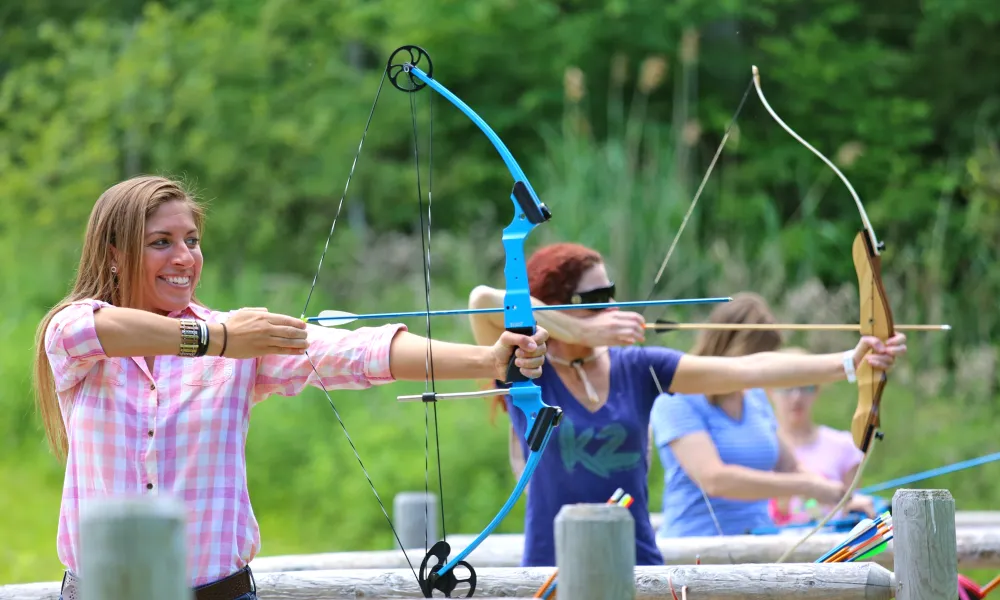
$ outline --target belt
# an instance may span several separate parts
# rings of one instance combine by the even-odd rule
[[[194,588],[194,594],[195,600],[233,600],[243,595],[253,592],[255,587],[249,565],[232,575],[220,580]],[[80,579],[67,571],[64,576],[61,591],[61,595],[64,600],[80,600]]]

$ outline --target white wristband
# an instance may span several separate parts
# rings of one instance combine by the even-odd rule
[[[854,362],[854,350],[849,350],[844,352],[842,359],[843,367],[848,381],[852,383],[856,381],[856,376]]]

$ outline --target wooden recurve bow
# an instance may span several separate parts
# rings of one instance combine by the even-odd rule
[[[851,184],[836,165],[786,125],[769,105],[762,91],[758,68],[753,66],[753,84],[764,107],[774,120],[794,138],[811,151],[833,170],[846,186],[854,200],[862,221],[863,226],[853,239],[852,256],[858,281],[860,316],[859,324],[861,335],[876,337],[884,342],[895,334],[892,311],[885,290],[881,273],[881,253],[884,249],[884,244],[879,242],[859,196]],[[858,386],[858,402],[852,419],[851,430],[854,443],[863,453],[863,457],[852,482],[839,502],[803,537],[775,562],[784,562],[798,547],[819,530],[848,503],[859,483],[872,453],[874,441],[883,437],[879,431],[881,399],[888,379],[884,370],[874,368],[863,359],[856,368],[856,382]]]

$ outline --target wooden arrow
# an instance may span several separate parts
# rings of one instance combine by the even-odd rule
[[[647,330],[665,331],[680,330],[764,331],[860,331],[860,325],[842,324],[738,324],[716,323],[677,323],[658,319],[655,323],[644,325]],[[895,325],[895,329],[901,331],[950,331],[952,326],[945,324],[937,324],[935,325]]]

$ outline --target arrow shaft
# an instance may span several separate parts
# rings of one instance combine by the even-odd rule
[[[712,330],[735,331],[745,330],[750,331],[774,331],[778,330],[793,331],[860,331],[860,325],[840,324],[736,324],[714,323],[680,323],[674,324],[654,323],[645,325],[646,329],[666,331],[673,330]],[[945,325],[895,325],[895,329],[899,331],[934,331],[949,330],[951,326]]]
[[[882,491],[903,486],[920,481],[1000,460],[1000,452],[997,452],[970,459],[909,475],[857,490],[857,493],[869,495]]]
[[[558,311],[563,310],[586,309],[626,308],[630,307],[656,305],[682,305],[720,303],[732,301],[729,297],[661,300],[604,303],[574,304],[539,306],[533,308],[534,311]],[[418,311],[383,313],[376,313],[350,316],[350,320],[403,319],[401,318],[436,316],[453,316],[462,315],[503,313],[503,307],[495,308],[465,309],[438,310],[434,311]],[[311,323],[321,323],[325,321],[344,321],[345,317],[309,317],[305,320]]]
[[[438,400],[454,400],[478,398],[502,395],[509,393],[509,389],[497,389],[480,390],[469,392],[440,393],[430,394],[427,401]],[[413,394],[411,395],[403,395],[397,396],[397,401],[424,401],[425,394]]]

